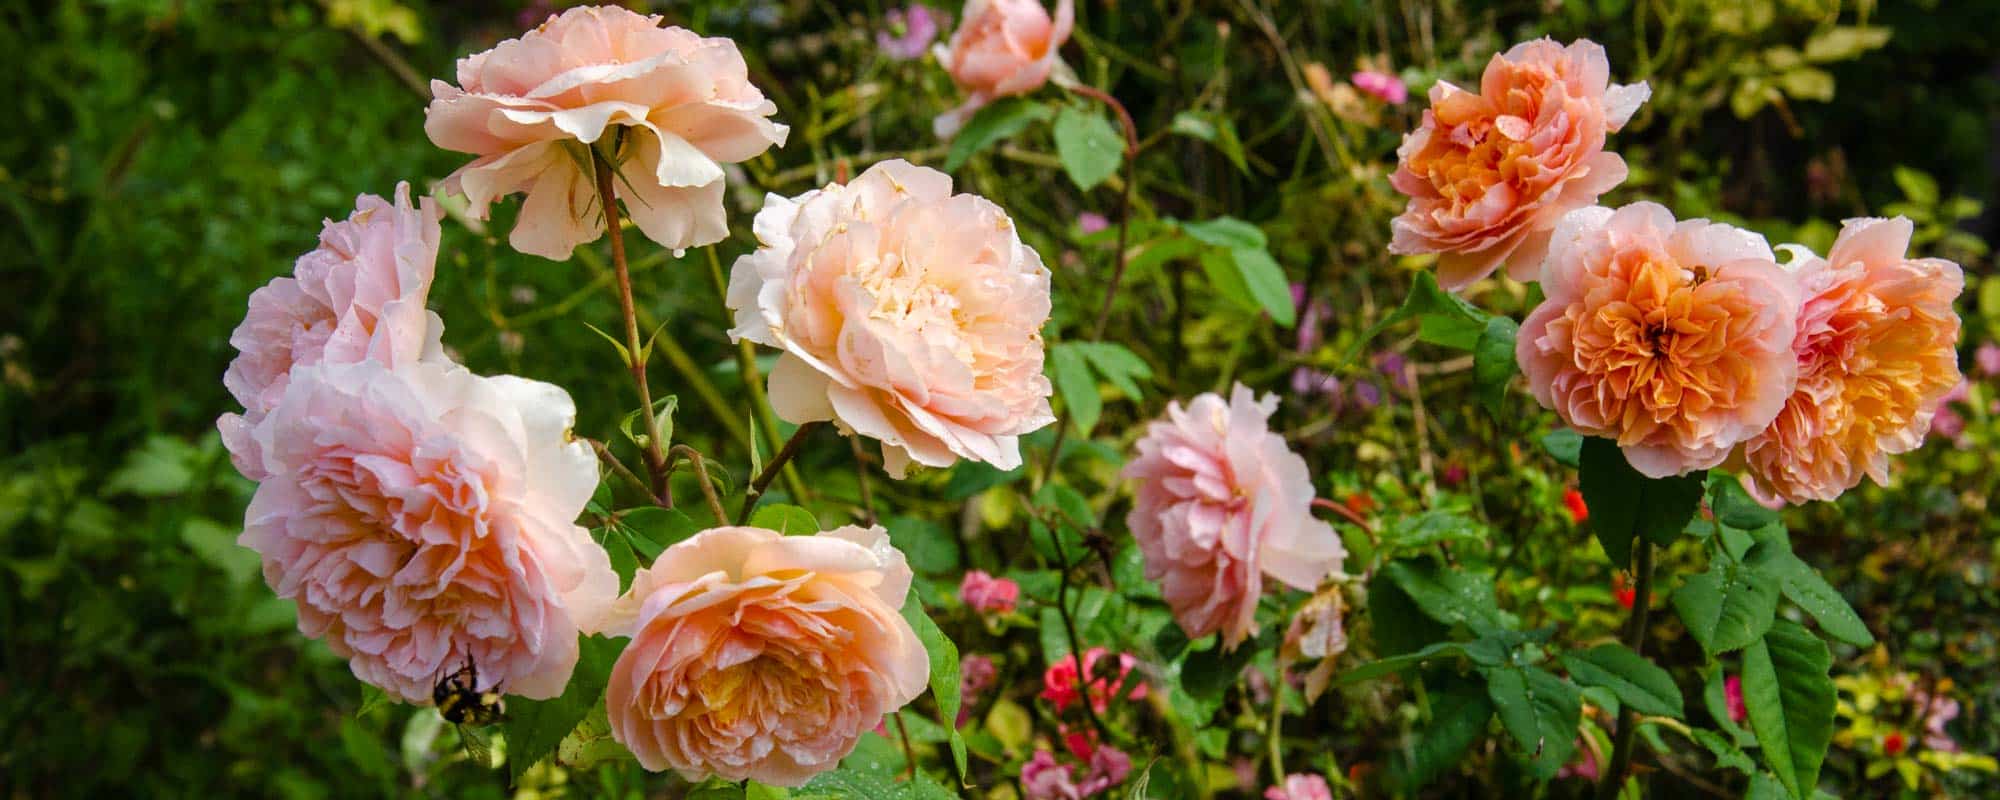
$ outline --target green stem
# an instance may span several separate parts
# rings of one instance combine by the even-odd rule
[[[675,445],[670,452],[687,457],[697,471],[700,488],[707,504],[717,523],[721,524],[727,517],[707,470],[704,456],[697,450],[686,445]]]
[[[751,401],[754,416],[768,447],[779,448],[784,440],[777,425],[767,397],[765,385],[755,360],[754,345],[746,339],[737,341],[736,355],[740,376]],[[711,280],[724,313],[723,325],[726,331],[732,324],[727,303],[727,285],[715,246],[705,248]],[[809,495],[796,466],[786,465],[781,473],[795,500],[804,501]]]
[[[815,429],[824,424],[820,422],[807,422],[797,427],[794,433],[773,458],[754,479],[748,488],[736,522],[739,526],[746,523],[758,499],[784,466],[793,459],[805,438]]]
[[[1633,612],[1622,637],[1633,652],[1642,655],[1649,628],[1648,622],[1654,567],[1654,545],[1641,537],[1636,543],[1635,560],[1636,584]],[[1628,704],[1622,707],[1618,719],[1613,755],[1599,786],[1597,796],[1600,800],[1611,800],[1617,796],[1633,754],[1639,717],[1636,711]]]

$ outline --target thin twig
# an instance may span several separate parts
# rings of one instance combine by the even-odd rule
[[[1647,637],[1654,566],[1654,545],[1642,538],[1635,543],[1639,549],[1635,551],[1635,568],[1637,579],[1633,609],[1624,632],[1624,640],[1634,653],[1642,655]],[[1620,709],[1612,759],[1602,778],[1597,794],[1599,800],[1611,800],[1617,797],[1633,754],[1638,716],[1636,710],[1627,704]]]
[[[1140,149],[1136,126],[1125,106],[1112,95],[1087,85],[1078,84],[1070,87],[1072,92],[1095,99],[1113,109],[1119,119],[1126,143],[1124,158],[1124,176],[1119,211],[1119,229],[1113,271],[1097,316],[1091,339],[1095,343],[1103,338],[1118,290],[1126,269],[1129,231],[1132,213],[1133,192],[1136,181],[1135,166]]]
[[[400,83],[424,100],[429,101],[432,97],[431,91],[419,73],[403,58],[385,43],[374,36],[352,27],[342,27],[346,32],[366,49],[373,57],[393,74]]]
[[[773,458],[754,479],[748,488],[742,507],[738,515],[737,524],[742,526],[748,519],[751,511],[763,492],[779,473],[784,465],[793,458],[804,440],[813,430],[825,423],[813,421],[799,425],[792,435]]]
[[[671,508],[672,503],[653,493],[651,486],[616,457],[605,443],[591,439],[584,439],[592,448],[600,460],[614,472],[632,483],[646,493],[647,497],[656,505]]]
[[[890,713],[890,716],[895,723],[906,759],[907,780],[915,782],[917,766],[915,752],[910,738],[899,711]]]
[[[591,149],[600,201],[610,240],[621,310],[625,325],[628,366],[638,391],[647,440],[643,450],[646,466],[652,481],[652,494],[656,497],[664,496],[666,477],[666,460],[647,378],[643,346],[640,341],[632,287],[614,188],[612,167],[596,149]]]
[[[683,444],[677,444],[672,448],[671,453],[684,456],[691,462],[698,472],[698,482],[706,502],[718,525],[728,518],[712,483],[703,454],[691,447]]]

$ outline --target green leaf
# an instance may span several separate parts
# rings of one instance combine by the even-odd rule
[[[629,369],[633,363],[631,351],[619,340],[588,322],[583,322],[582,324],[612,346],[620,357],[621,365]]]
[[[1788,787],[1778,778],[1767,772],[1754,772],[1743,800],[1784,800],[1790,795]]]
[[[1417,274],[1410,292],[1397,310],[1371,326],[1358,337],[1342,360],[1351,363],[1373,338],[1390,326],[1421,315],[1430,329],[1422,338],[1427,341],[1464,350],[1472,350],[1485,329],[1487,314],[1464,300],[1440,288],[1431,272],[1422,272]],[[1431,317],[1438,317],[1439,323],[1429,323]]]
[[[1390,576],[1379,571],[1368,582],[1368,612],[1371,618],[1370,628],[1375,651],[1379,656],[1394,656],[1417,651],[1446,637],[1449,632],[1448,627],[1430,618]]]
[[[1567,428],[1556,428],[1541,437],[1540,442],[1546,452],[1560,464],[1573,468],[1580,467],[1580,453],[1583,441],[1583,437],[1575,431]]]
[[[1263,248],[1237,248],[1230,251],[1232,264],[1252,298],[1279,326],[1290,327],[1296,323],[1296,311],[1290,291],[1288,280],[1281,266]]]
[[[893,545],[905,555],[913,569],[920,573],[937,576],[950,574],[959,570],[961,554],[959,542],[952,532],[944,526],[930,519],[906,516],[893,516],[884,522]]]
[[[661,445],[662,451],[672,446],[673,438],[673,419],[678,403],[677,396],[670,395],[654,400],[655,421],[659,428],[662,441]],[[640,409],[633,409],[620,420],[618,427],[622,435],[641,449],[648,447],[648,435],[641,430],[633,430],[640,417]]]
[[[1439,642],[1413,652],[1382,658],[1353,667],[1340,673],[1335,681],[1336,685],[1347,685],[1365,681],[1410,669],[1430,661],[1447,658],[1463,657],[1466,652],[1464,645],[1456,642]]]
[[[1170,132],[1203,140],[1215,145],[1230,162],[1243,174],[1249,174],[1242,145],[1233,122],[1228,115],[1210,111],[1182,111],[1175,116],[1170,125]]]
[[[1543,669],[1533,666],[1505,666],[1485,669],[1488,694],[1505,729],[1528,755],[1533,774],[1542,779],[1552,778],[1574,753],[1581,708],[1581,692],[1575,685]]]
[[[1717,473],[1710,476],[1709,485],[1710,507],[1719,523],[1743,530],[1753,530],[1780,522],[1780,512],[1766,507],[1752,498],[1735,476]]]
[[[1600,686],[1611,690],[1620,702],[1644,714],[1683,718],[1683,698],[1671,675],[1651,661],[1621,644],[1607,643],[1585,651],[1576,651],[1563,654],[1562,662],[1572,678],[1586,686]]]
[[[594,532],[594,537],[606,551],[610,563],[619,580],[619,589],[621,593],[628,590],[635,575],[640,566],[629,538],[622,529],[602,528]]]
[[[1232,217],[1223,216],[1197,222],[1184,222],[1179,224],[1179,229],[1197,241],[1225,250],[1248,249],[1264,249],[1268,246],[1266,236],[1257,225]]]
[[[175,437],[157,434],[148,437],[142,445],[128,454],[124,463],[107,480],[103,488],[105,494],[130,494],[146,497],[155,497],[178,494],[189,490],[195,479],[195,467],[204,460],[199,448]]]
[[[964,742],[956,727],[956,720],[961,706],[960,685],[961,671],[959,654],[956,646],[926,613],[913,587],[906,599],[901,612],[927,651],[929,662],[929,684],[938,712],[939,722],[950,732],[949,747],[959,774],[967,772],[967,755]]]
[[[1225,652],[1219,643],[1205,650],[1188,653],[1181,667],[1181,685],[1196,701],[1220,705],[1227,689],[1234,684],[1257,652],[1254,641]]]
[[[1715,758],[1718,767],[1733,769],[1746,773],[1756,772],[1755,762],[1734,742],[1721,734],[1705,728],[1690,728],[1688,732],[1691,738],[1709,751]]]
[[[1491,576],[1446,567],[1428,559],[1395,561],[1385,565],[1383,571],[1430,618],[1447,625],[1463,624],[1482,634],[1507,627],[1495,595]]]
[[[1666,478],[1649,478],[1631,467],[1620,448],[1612,440],[1590,437],[1582,443],[1579,458],[1580,490],[1590,511],[1589,523],[1613,565],[1624,568],[1631,564],[1631,546],[1637,536],[1663,546],[1682,533],[1698,509],[1704,486],[1702,473]]]
[[[1143,401],[1143,395],[1137,381],[1147,381],[1153,377],[1153,371],[1145,361],[1122,345],[1109,342],[1075,342],[1066,344],[1080,351],[1093,369],[1106,380],[1112,383],[1120,392],[1133,401]]]
[[[1762,637],[1772,624],[1779,594],[1777,581],[1741,564],[1714,558],[1706,572],[1692,576],[1672,595],[1672,602],[1690,633],[1711,657],[1747,646]]]
[[[1052,380],[1065,405],[1071,422],[1079,432],[1087,436],[1101,415],[1102,403],[1095,379],[1092,375],[1081,352],[1064,342],[1049,349],[1049,368]]]
[[[1515,352],[1518,323],[1502,314],[1489,317],[1474,349],[1473,375],[1479,399],[1490,415],[1496,418],[1502,417],[1502,405],[1509,383],[1518,370]]]
[[[555,757],[558,763],[572,769],[587,770],[605,762],[634,760],[633,756],[615,738],[611,730],[606,707],[603,703],[595,703],[590,712],[558,745]]]
[[[1204,248],[1199,255],[1198,261],[1215,294],[1225,301],[1247,311],[1255,311],[1261,309],[1237,267],[1231,251],[1217,248]]]
[[[1415,736],[1412,745],[1398,750],[1392,759],[1391,776],[1393,785],[1402,793],[1412,794],[1438,776],[1456,765],[1469,748],[1483,736],[1494,713],[1494,707],[1482,682],[1458,675],[1439,675],[1436,680],[1426,677],[1426,683],[1430,690],[1431,720]]]
[[[989,489],[1019,480],[1026,475],[1026,465],[1010,470],[1000,470],[985,463],[962,460],[952,469],[942,493],[944,500],[955,502],[964,501]]]
[[[202,560],[223,571],[232,584],[246,584],[260,575],[262,564],[260,556],[256,551],[237,543],[239,531],[201,517],[190,517],[182,524],[181,535],[183,543]]]
[[[1380,534],[1380,542],[1384,552],[1413,550],[1438,543],[1484,541],[1488,535],[1487,529],[1480,523],[1456,512],[1444,511],[1431,511],[1416,515],[1398,518]]]
[[[1096,186],[1118,170],[1124,158],[1124,139],[1115,127],[1100,114],[1065,105],[1056,115],[1053,127],[1053,136],[1059,160],[1065,171],[1078,188],[1086,191]]]
[[[516,697],[508,699],[504,728],[512,779],[516,784],[527,770],[556,752],[559,744],[598,706],[613,666],[628,640],[598,636],[580,637],[578,662],[562,695],[548,700],[533,700]]]
[[[1900,165],[1893,168],[1892,173],[1893,180],[1911,202],[1921,206],[1935,206],[1939,198],[1939,188],[1934,178],[1925,172],[1905,166]]]
[[[808,510],[798,506],[786,504],[772,504],[758,507],[751,516],[749,522],[750,526],[768,529],[790,536],[818,534],[821,529],[814,515]]]
[[[947,172],[955,172],[975,154],[1026,129],[1032,123],[1049,119],[1052,114],[1048,106],[1018,97],[1001,100],[986,106],[974,114],[952,138],[943,169]]]
[[[1836,688],[1828,674],[1832,659],[1825,644],[1802,626],[1787,620],[1778,620],[1763,638],[1751,644],[1744,654],[1742,684],[1745,706],[1764,761],[1794,798],[1811,797],[1832,736],[1835,718]]]
[[[686,796],[686,800],[744,800],[745,792],[742,786],[721,778],[711,777],[706,781],[690,789]]]
[[[652,505],[620,512],[618,518],[619,526],[626,534],[631,547],[649,562],[657,557],[664,549],[718,524],[704,507],[697,510],[698,518],[681,509],[668,509]]]
[[[1754,547],[1745,557],[1745,565],[1775,580],[1784,596],[1812,617],[1830,636],[1858,647],[1871,646],[1876,641],[1865,623],[1836,589],[1832,586],[1810,565],[1788,550],[1773,543],[1764,543]]]
[[[1892,29],[1886,27],[1834,26],[1811,36],[1804,46],[1803,58],[1816,63],[1822,63],[1847,60],[1855,58],[1868,51],[1884,46],[1891,39]]]

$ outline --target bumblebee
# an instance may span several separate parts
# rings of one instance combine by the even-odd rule
[[[438,712],[445,720],[458,725],[483,726],[500,721],[504,716],[502,693],[496,690],[479,691],[476,664],[469,659],[464,667],[446,676],[433,689],[433,699]]]

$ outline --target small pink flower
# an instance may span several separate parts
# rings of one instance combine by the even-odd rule
[[[1104,647],[1095,647],[1085,652],[1080,676],[1077,660],[1073,654],[1046,668],[1043,678],[1044,687],[1040,696],[1051,703],[1059,713],[1080,700],[1087,690],[1094,712],[1105,713],[1112,698],[1139,699],[1146,697],[1147,687],[1142,683],[1132,684],[1128,693],[1127,684],[1136,661],[1131,655],[1120,653],[1114,662],[1099,663],[1109,654]]]
[[[789,128],[769,121],[777,107],[749,82],[748,67],[732,40],[705,37],[616,6],[579,6],[552,17],[535,29],[457,62],[457,86],[433,80],[424,131],[438,147],[478,156],[445,179],[444,190],[467,197],[471,217],[485,219],[492,202],[509,194],[527,194],[509,241],[515,250],[565,261],[576,246],[598,239],[605,230],[589,148],[610,136],[620,173],[612,185],[633,223],[652,241],[677,250],[711,244],[727,237],[722,164],[745,161],[785,142]]]
[[[1920,690],[1913,693],[1912,698],[1924,711],[1923,722],[1925,730],[1923,742],[1926,749],[1943,752],[1960,752],[1961,746],[1946,732],[1946,726],[1961,713],[1961,706],[1958,700],[1941,694],[1933,695]]]
[[[2000,344],[1990,341],[1980,344],[1975,353],[1975,362],[1984,377],[1993,377],[2000,376]]]
[[[1805,295],[1793,344],[1798,374],[1797,385],[1773,423],[1744,446],[1749,488],[1755,497],[1769,504],[1832,500],[1867,477],[1886,485],[1890,457],[1919,447],[1940,411],[1940,399],[1962,382],[1956,349],[1961,325],[1953,304],[1965,284],[1959,265],[1940,259],[1914,259],[1906,255],[1914,225],[1907,219],[1854,218],[1846,222],[1825,260],[1806,254],[1796,273]]]
[[[1190,637],[1221,631],[1225,647],[1234,648],[1256,631],[1255,612],[1267,575],[1297,589],[1310,590],[1341,567],[1346,552],[1332,527],[1309,513],[1314,492],[1306,464],[1267,424],[1278,403],[1274,396],[1255,399],[1250,389],[1237,385],[1228,401],[1213,393],[1170,404],[1165,418],[1151,423],[1121,477],[1138,482],[1135,503],[1126,520],[1144,556],[1147,577],[1161,582],[1164,599]]]
[[[1535,399],[1580,433],[1614,439],[1637,471],[1654,478],[1717,467],[1738,444],[1760,434],[1785,405],[1799,368],[1791,350],[1800,296],[1797,282],[1779,266],[1761,235],[1704,220],[1676,221],[1663,206],[1638,202],[1614,211],[1595,206],[1572,213],[1558,226],[1540,279],[1548,298],[1521,323],[1516,356]]]
[[[902,478],[910,462],[944,468],[964,457],[1008,470],[1020,465],[1019,437],[1053,422],[1041,329],[1050,314],[1050,273],[1001,208],[973,194],[953,194],[950,176],[900,160],[879,162],[845,185],[831,185],[790,199],[771,194],[755,220],[760,249],[737,259],[726,299],[736,318],[730,335],[783,350],[769,378],[769,395],[780,418],[796,423],[831,420],[843,431],[879,440],[888,474]]]
[[[884,15],[886,28],[876,32],[876,42],[879,50],[892,60],[905,61],[921,58],[938,34],[941,14],[922,4],[914,3],[905,8],[888,10]]]
[[[929,672],[926,650],[900,612],[913,575],[883,529],[848,526],[811,536],[788,536],[755,527],[716,527],[669,547],[649,568],[641,570],[605,618],[606,632],[633,639],[613,668],[605,698],[612,733],[649,771],[674,770],[692,782],[712,776],[793,787],[834,766],[856,746],[859,736],[924,691]]]
[[[1393,105],[1405,102],[1408,98],[1407,88],[1401,79],[1392,74],[1368,70],[1352,73],[1350,81],[1358,89],[1382,101]]]
[[[1275,785],[1267,788],[1263,795],[1266,800],[1332,800],[1332,793],[1329,784],[1321,775],[1309,773],[1292,773],[1287,775],[1282,786]]]
[[[1603,150],[1607,133],[1621,128],[1650,94],[1647,84],[1609,85],[1610,68],[1602,46],[1585,39],[1564,47],[1546,38],[1519,44],[1488,62],[1476,94],[1441,81],[1432,89],[1421,127],[1403,138],[1391,184],[1410,199],[1405,212],[1394,220],[1391,251],[1400,254],[1437,253],[1439,284],[1456,291],[1491,274],[1504,263],[1515,280],[1533,280],[1558,220],[1569,211],[1589,205],[1628,176],[1622,158]]]
[[[962,726],[969,719],[974,701],[994,684],[997,679],[997,667],[990,657],[980,654],[966,654],[961,661],[960,695],[963,701],[956,724]]]
[[[1747,709],[1742,688],[1742,682],[1740,676],[1730,675],[1725,679],[1725,697],[1727,714],[1732,722],[1740,724],[1747,719]]]
[[[1019,585],[1011,579],[996,578],[983,571],[971,570],[964,576],[960,589],[959,597],[966,606],[981,614],[1004,615],[1014,611],[1019,595]]]
[[[1097,795],[1121,784],[1130,773],[1131,763],[1128,754],[1108,745],[1095,747],[1090,757],[1085,778],[1078,786],[1080,793],[1085,797]]]
[[[441,235],[439,209],[428,196],[412,208],[408,183],[399,183],[392,203],[374,195],[359,195],[354,212],[343,222],[325,221],[318,247],[297,259],[291,277],[276,278],[251,294],[245,319],[230,336],[230,343],[238,352],[224,376],[225,385],[246,410],[243,414],[224,414],[217,423],[234,464],[247,477],[259,481],[267,474],[250,432],[284,396],[293,368],[374,360],[390,367],[442,356],[442,322],[425,309]]]
[[[1104,215],[1094,212],[1085,211],[1078,215],[1077,224],[1082,234],[1089,235],[1104,230],[1109,227],[1109,221]]]
[[[282,399],[252,431],[267,474],[250,503],[239,542],[261,555],[264,577],[278,596],[296,602],[299,630],[348,659],[356,677],[410,703],[428,705],[439,681],[469,666],[477,672],[478,687],[543,700],[561,693],[578,658],[578,633],[595,631],[618,586],[606,554],[575,521],[598,483],[597,461],[587,444],[569,437],[575,408],[561,388],[510,376],[481,378],[450,362],[435,360],[391,368],[377,361],[300,368],[292,373]]]
[[[1586,781],[1596,782],[1599,778],[1600,770],[1596,750],[1580,737],[1576,746],[1576,760],[1558,769],[1558,778],[1578,777]]]
[[[946,43],[935,48],[935,55],[967,98],[964,103],[934,120],[934,131],[940,138],[950,138],[976,110],[998,98],[1031,92],[1043,85],[1059,61],[1059,49],[1070,35],[1074,19],[1073,0],[1058,0],[1053,19],[1039,0],[968,0],[961,15],[961,24]]]
[[[1082,794],[1074,782],[1071,769],[1057,763],[1054,754],[1047,750],[1037,750],[1022,767],[1020,777],[1024,800],[1081,800]]]

